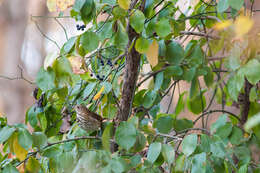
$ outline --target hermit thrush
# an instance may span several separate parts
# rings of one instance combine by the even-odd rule
[[[90,111],[86,106],[82,105],[76,105],[75,108],[77,118],[76,119],[79,126],[83,129],[88,132],[91,131],[95,131],[100,129],[101,125],[103,118],[99,115],[95,113]]]

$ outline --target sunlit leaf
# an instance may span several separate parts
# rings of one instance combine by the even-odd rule
[[[227,28],[232,25],[232,22],[229,20],[225,20],[221,22],[220,22],[216,24],[215,24],[214,28],[217,30],[222,30]]]
[[[68,58],[69,61],[71,65],[73,73],[78,74],[83,74],[87,72],[85,70],[81,68],[83,63],[82,64],[83,59],[80,57],[76,56],[72,56]]]
[[[96,100],[100,98],[102,93],[103,93],[103,92],[105,88],[105,86],[103,86],[98,93],[94,96],[93,100]]]
[[[20,161],[24,160],[26,158],[28,151],[21,146],[18,141],[18,135],[16,135],[15,139],[14,137],[13,145],[13,149],[16,156]]]
[[[47,0],[47,6],[50,12],[57,12],[66,10],[67,8],[72,7],[72,4],[73,6],[75,0]]]
[[[149,47],[146,53],[148,62],[150,63],[152,67],[156,66],[158,64],[158,60],[159,46],[158,42],[157,42],[155,39]]]
[[[118,0],[118,3],[120,7],[126,10],[128,10],[131,2],[130,0]]]
[[[260,112],[250,118],[248,120],[244,126],[246,131],[248,131],[253,128],[257,125],[260,124]]]
[[[239,16],[235,22],[234,24],[235,26],[235,31],[237,36],[240,37],[248,33],[251,29],[252,28],[254,23],[252,19],[251,19],[247,16]]]
[[[52,65],[55,60],[58,56],[58,53],[56,52],[50,52],[52,53],[48,53],[44,60],[44,68],[46,71],[48,67]]]

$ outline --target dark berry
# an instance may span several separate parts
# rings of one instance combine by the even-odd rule
[[[91,72],[90,76],[93,77],[93,74]]]
[[[83,28],[85,29],[86,27],[84,24],[80,27]]]
[[[76,26],[78,29],[80,27],[78,23]]]
[[[100,76],[99,75],[95,76],[99,79],[100,79]]]

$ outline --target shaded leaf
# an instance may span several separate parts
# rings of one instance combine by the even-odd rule
[[[119,126],[116,131],[115,135],[115,139],[119,146],[127,150],[128,150],[135,144],[136,140],[137,133],[136,129],[132,123],[126,122],[121,122]]]
[[[187,156],[191,155],[195,150],[197,146],[197,141],[198,139],[197,134],[191,134],[187,136],[183,139],[182,143],[182,147],[183,153]]]

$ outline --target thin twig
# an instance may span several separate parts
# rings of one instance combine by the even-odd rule
[[[180,31],[180,34],[185,35],[193,35],[198,36],[205,37],[213,39],[221,39],[217,36],[214,36],[200,32],[185,31]]]
[[[241,122],[240,118],[236,115],[231,112],[224,110],[210,110],[210,111],[202,113],[198,118],[193,121],[193,124],[197,124],[195,123],[201,118],[206,115],[211,115],[213,113],[219,112],[226,113],[235,118],[240,122]]]
[[[35,84],[35,83],[25,78],[23,74],[23,70],[18,64],[18,68],[20,69],[20,76],[14,77],[10,77],[2,75],[0,75],[0,78],[8,80],[23,80],[32,85]]]
[[[31,19],[35,24],[37,28],[42,35],[44,37],[51,42],[56,45],[59,50],[60,48],[60,47],[57,42],[46,35],[41,29],[39,25],[36,20],[34,20],[31,16]]]

